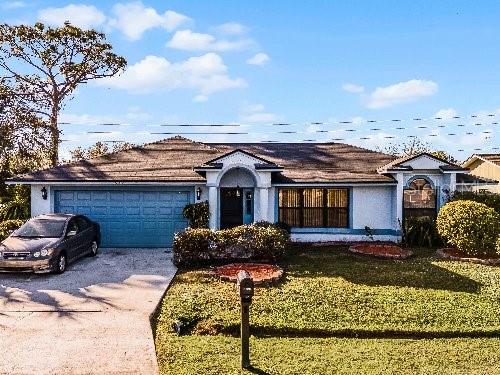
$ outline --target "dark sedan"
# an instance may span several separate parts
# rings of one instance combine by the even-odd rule
[[[61,214],[47,214],[30,219],[0,244],[0,270],[7,271],[26,271],[63,273],[69,263],[85,255],[96,256],[100,241],[100,226],[83,215]]]

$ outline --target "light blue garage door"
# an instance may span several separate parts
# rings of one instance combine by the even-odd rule
[[[187,190],[142,190],[61,190],[55,192],[55,212],[62,213],[74,213],[83,214],[100,224],[102,237],[101,247],[162,247],[171,246],[174,234],[187,226],[187,221],[181,213],[185,205],[191,202],[191,192]]]

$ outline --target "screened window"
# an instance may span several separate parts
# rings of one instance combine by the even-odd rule
[[[405,217],[420,217],[425,216],[434,217],[436,214],[436,194],[435,190],[425,178],[419,178],[414,180],[404,192],[404,213]]]
[[[279,221],[287,224],[292,227],[324,227],[343,228],[348,227],[349,217],[348,215],[349,207],[348,189],[327,189],[315,188],[297,189],[279,189]]]

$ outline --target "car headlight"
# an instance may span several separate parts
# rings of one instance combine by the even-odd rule
[[[40,252],[36,252],[32,255],[36,258],[38,258],[40,256]]]
[[[51,248],[46,248],[48,249],[43,249],[40,251],[40,255],[43,256],[43,257],[52,255],[54,253],[55,249]]]

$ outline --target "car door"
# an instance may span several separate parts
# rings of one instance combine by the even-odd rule
[[[78,235],[78,225],[76,220],[73,218],[69,220],[66,230],[65,239],[64,244],[65,242],[65,249],[67,253],[68,260],[74,259],[79,255],[80,247]]]
[[[90,250],[92,241],[94,240],[94,234],[92,226],[90,222],[84,216],[79,216],[75,219],[78,225],[78,239],[80,246],[79,255],[83,255],[87,254]]]

